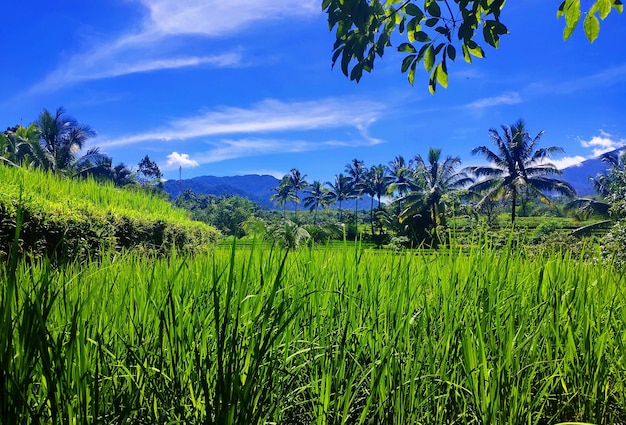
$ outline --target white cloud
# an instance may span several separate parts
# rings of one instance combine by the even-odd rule
[[[475,109],[480,109],[494,106],[507,105],[512,105],[521,103],[522,99],[518,92],[508,92],[510,93],[505,93],[499,96],[485,98],[479,99],[467,105],[469,107]]]
[[[194,116],[171,121],[166,127],[110,140],[98,141],[100,147],[122,146],[146,142],[196,139],[217,136],[240,134],[263,134],[287,131],[304,131],[351,127],[357,130],[361,136],[369,144],[381,143],[381,140],[370,137],[367,132],[369,126],[375,122],[386,108],[383,104],[369,101],[362,101],[343,98],[330,98],[315,101],[293,102],[285,102],[273,99],[268,99],[255,104],[248,108],[232,107],[222,107]],[[335,143],[352,143],[344,141],[335,141]],[[345,108],[348,103],[351,108]]]
[[[587,158],[583,156],[572,156],[568,157],[564,157],[556,160],[551,159],[549,162],[553,164],[560,170],[568,167],[575,166],[581,166],[583,161],[585,161]]]
[[[182,155],[175,151],[167,156],[167,162],[164,168],[169,169],[174,169],[180,167],[187,168],[191,168],[199,166],[199,163],[195,160],[190,158],[189,155],[184,153]]]
[[[589,141],[582,140],[580,141],[581,145],[586,148],[592,148],[594,153],[589,157],[595,157],[622,147],[626,145],[626,139],[614,140],[612,135],[600,130],[600,135],[592,137]]]

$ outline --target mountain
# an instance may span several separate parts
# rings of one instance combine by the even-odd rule
[[[565,180],[573,186],[579,197],[584,197],[597,194],[589,177],[595,177],[599,174],[608,170],[607,164],[606,164],[597,157],[596,158],[585,160],[579,165],[567,167],[561,170],[564,173],[558,178]],[[626,147],[615,150],[619,155]]]
[[[274,189],[279,185],[280,181],[273,176],[265,175],[244,175],[242,176],[216,177],[217,176],[201,176],[189,179],[177,180],[169,180],[164,183],[164,190],[175,198],[188,189],[198,194],[229,195],[234,195],[248,198],[262,207],[268,209],[277,209],[270,197],[275,193]],[[358,208],[361,210],[370,208],[370,197],[364,194],[363,199],[358,201]],[[354,210],[355,204],[354,200],[342,201],[342,208],[345,210]],[[295,206],[293,203],[288,203],[286,207],[289,210],[293,210]],[[300,199],[304,198],[304,194],[300,194]],[[337,203],[331,208],[338,208]],[[373,206],[377,206],[377,201],[375,201]],[[304,208],[299,204],[298,209]]]
[[[244,175],[242,176],[216,177],[217,176],[201,176],[189,179],[177,180],[169,180],[165,182],[164,187],[165,191],[175,198],[183,192],[190,188],[194,193],[202,194],[225,195],[235,195],[247,198],[255,202],[265,208],[272,209],[274,206],[270,198],[274,192],[273,189],[279,185],[279,180],[272,176],[268,175]]]

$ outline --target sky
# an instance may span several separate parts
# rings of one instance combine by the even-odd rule
[[[442,149],[442,155],[459,156],[464,166],[484,163],[484,159],[470,155],[473,148],[482,145],[493,147],[487,131],[523,119],[532,137],[544,130],[539,147],[560,146],[566,151],[552,159],[557,166],[564,167],[626,144],[626,14],[611,13],[601,24],[600,37],[592,44],[586,40],[581,24],[569,40],[563,41],[564,20],[556,18],[557,1],[529,0],[507,2],[501,18],[511,33],[501,38],[499,50],[485,46],[486,57],[467,65],[460,56],[449,67],[449,88],[428,93],[428,74],[420,67],[412,87],[400,70],[402,55],[391,47],[357,85],[331,66],[333,38],[319,0],[62,0],[4,0],[0,5],[3,20],[0,30],[0,128],[34,122],[44,108],[52,112],[62,106],[68,114],[97,131],[89,143],[112,156],[114,164],[121,162],[134,167],[146,155],[158,163],[166,179],[188,178],[203,175],[271,174],[279,178],[295,167],[309,180],[331,181],[353,159],[363,160],[366,166],[386,164],[400,154],[407,160],[418,154],[426,157],[430,147]],[[397,33],[391,40],[395,47],[406,39]]]

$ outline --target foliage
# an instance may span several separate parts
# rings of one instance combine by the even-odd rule
[[[602,256],[609,264],[613,264],[616,268],[622,271],[626,271],[626,220],[618,220],[602,238],[600,242],[601,246],[601,252]]]
[[[333,66],[338,63],[345,76],[358,82],[362,77],[363,71],[372,72],[377,55],[382,57],[386,48],[392,47],[392,35],[397,34],[406,36],[406,41],[398,45],[397,50],[406,54],[401,65],[401,71],[407,74],[409,83],[413,85],[418,64],[422,63],[429,76],[428,86],[431,93],[435,93],[437,85],[448,87],[448,68],[451,61],[455,61],[459,50],[466,62],[471,63],[474,58],[485,58],[484,46],[499,47],[500,38],[510,32],[501,19],[505,6],[504,0],[341,0],[322,0],[322,7],[328,16],[329,29],[335,31],[332,61]],[[604,20],[613,8],[621,13],[623,8],[621,0],[595,0],[584,14],[584,30],[591,43],[597,38],[600,26],[597,16]],[[559,7],[557,16],[565,18],[564,40],[569,38],[583,14],[580,0],[564,0]]]
[[[478,180],[470,189],[481,195],[478,206],[497,199],[511,199],[511,222],[515,222],[517,202],[522,194],[533,194],[545,203],[552,204],[546,193],[553,192],[568,196],[575,196],[574,189],[566,182],[550,176],[562,174],[549,160],[551,154],[562,151],[560,147],[551,147],[538,149],[537,145],[544,131],[531,138],[522,119],[510,126],[502,126],[502,136],[494,129],[489,130],[489,134],[497,148],[496,152],[483,145],[472,150],[472,154],[481,154],[493,165],[468,167],[467,170],[475,175]]]
[[[537,424],[571,422],[607,424],[626,421],[626,370],[624,366],[626,303],[624,274],[573,257],[548,254],[529,260],[521,250],[495,251],[479,236],[473,249],[464,251],[394,253],[338,247],[294,251],[285,256],[280,250],[232,247],[189,258],[156,259],[134,254],[53,270],[44,262],[0,264],[0,419],[3,424],[102,423],[181,423],[196,424],[338,423],[433,424],[468,423]]]
[[[215,195],[197,194],[190,190],[187,190],[174,200],[174,205],[190,212],[192,219],[206,223],[214,227],[224,234],[238,237],[242,237],[247,233],[242,226],[243,223],[260,214],[261,210],[259,206],[249,199],[237,196],[221,196]]]
[[[142,191],[120,190],[109,184],[102,184],[91,179],[76,181],[60,178],[49,172],[9,167],[0,165],[0,178],[4,195],[0,199],[0,257],[6,256],[13,239],[17,223],[17,212],[21,211],[23,221],[20,239],[20,251],[38,256],[47,255],[57,261],[74,261],[99,256],[102,251],[137,249],[150,253],[169,254],[173,248],[191,252],[201,250],[217,240],[218,232],[205,224],[189,220],[184,211],[173,208],[167,201],[161,200]]]

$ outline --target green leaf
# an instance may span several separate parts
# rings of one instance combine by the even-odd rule
[[[439,22],[439,18],[430,18],[425,21],[425,25],[429,27],[433,27]]]
[[[438,67],[436,67],[431,74],[428,85],[431,95],[434,95],[436,90],[437,79],[437,75]]]
[[[431,44],[427,49],[424,55],[424,65],[425,69],[429,72],[431,71],[434,65],[434,61],[435,57],[434,49]]]
[[[398,50],[399,52],[412,53],[417,53],[417,51],[413,45],[409,43],[403,43],[398,46]]]
[[[448,78],[447,67],[445,61],[444,61],[437,66],[438,69],[436,74],[437,76],[437,81],[442,87],[447,88],[448,86]]]
[[[565,41],[570,37],[573,32],[579,21],[581,16],[580,5],[580,0],[566,0],[564,8],[564,14],[566,22],[566,26],[564,30],[564,35],[563,37]]]
[[[607,17],[611,10],[612,4],[611,0],[597,0],[594,6],[598,5],[597,6],[600,14],[600,18],[604,20]]]
[[[401,72],[406,72],[414,61],[415,61],[416,55],[408,55],[403,59],[401,67]]]
[[[599,20],[594,16],[596,15],[588,14],[584,21],[584,28],[587,38],[592,44],[598,36],[600,28]]]
[[[418,21],[422,19],[424,16],[424,14],[420,8],[416,5],[412,3],[409,3],[405,8],[406,14],[412,16],[417,17]]]
[[[449,58],[453,61],[455,60],[456,56],[456,51],[455,47],[451,44],[450,43],[447,47],[447,54]]]
[[[437,18],[441,16],[441,12],[440,8],[438,4],[435,0],[431,0],[429,4],[425,7],[430,15]]]
[[[414,61],[411,66],[408,73],[408,80],[411,85],[415,84],[414,83],[415,73],[416,69],[417,61]]]
[[[419,42],[427,42],[431,40],[427,33],[426,33],[423,31],[419,31],[415,33],[414,34],[414,39]]]
[[[462,45],[462,50],[464,58],[467,63],[472,63],[471,54],[470,56],[469,49],[465,43],[463,44]]]

